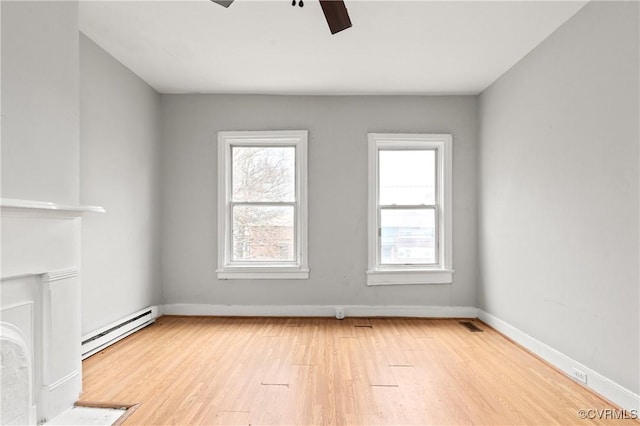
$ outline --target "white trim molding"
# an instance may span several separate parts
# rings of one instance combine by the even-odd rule
[[[45,272],[42,276],[42,281],[49,283],[70,278],[75,277],[79,275],[79,270],[76,268],[71,268],[69,269]]]
[[[396,271],[389,271],[381,270],[367,271],[367,284],[370,286],[385,285],[408,284],[452,284],[453,270],[436,269],[434,270],[418,270],[414,271],[406,270],[399,273]]]
[[[452,214],[452,149],[453,139],[451,134],[430,134],[368,133],[368,254],[367,285],[438,284],[449,284],[453,283]],[[430,204],[382,205],[380,195],[380,151],[402,151],[400,150],[423,151],[435,151],[435,158],[435,192],[434,199]],[[434,238],[435,242],[435,259],[433,264],[382,264],[381,239],[382,234],[381,217],[382,211],[394,209],[412,209],[431,210],[435,218]]]
[[[497,317],[482,310],[478,310],[478,318],[485,323],[557,368],[572,379],[573,371],[577,369],[587,374],[588,379],[586,384],[581,384],[624,409],[640,411],[640,395],[634,393],[559,351],[538,340]]]
[[[80,376],[80,372],[79,370],[75,370],[70,373],[59,379],[55,382],[46,386],[47,390],[49,391],[53,391],[57,388],[58,388],[79,377]]]
[[[49,271],[40,275],[39,298],[41,309],[38,314],[39,328],[41,332],[39,341],[37,345],[41,362],[40,389],[38,403],[38,416],[40,421],[54,417],[68,408],[78,399],[82,389],[82,371],[79,335],[81,329],[80,300],[80,285],[79,272],[77,268],[69,268]]]
[[[335,317],[338,309],[343,310],[346,317],[404,317],[427,318],[477,318],[478,314],[477,308],[468,306],[443,306],[383,305],[223,305],[201,304],[167,304],[162,307],[163,315],[212,316],[285,316],[314,317]]]
[[[216,271],[218,279],[309,279],[308,252],[308,189],[307,154],[308,130],[288,130],[286,131],[222,131],[218,133],[218,267]],[[290,260],[275,261],[233,260],[233,249],[232,214],[235,206],[260,204],[271,206],[283,205],[291,207],[294,212],[293,250],[294,258]],[[233,147],[291,147],[295,149],[295,199],[264,202],[257,200],[234,200],[232,188],[233,170]]]
[[[309,269],[296,268],[294,269],[285,267],[263,268],[257,268],[249,270],[245,267],[238,268],[230,267],[216,270],[218,279],[224,280],[229,279],[263,280],[276,279],[309,279]]]

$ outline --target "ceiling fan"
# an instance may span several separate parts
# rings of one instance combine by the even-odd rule
[[[352,26],[346,7],[343,0],[319,0],[321,6],[329,27],[331,34],[335,34]],[[229,7],[234,0],[210,0],[213,2],[225,7]],[[304,5],[303,0],[299,0],[298,4],[301,8]],[[296,0],[293,0],[292,5],[296,6]]]

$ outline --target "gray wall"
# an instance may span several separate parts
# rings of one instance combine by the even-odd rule
[[[483,93],[480,99],[481,123],[480,174],[481,190],[479,212],[481,271],[479,298],[481,308],[636,393],[640,390],[639,351],[640,320],[639,291],[639,208],[638,162],[639,150],[639,56],[638,3],[592,2]]]
[[[2,180],[1,195],[5,198],[16,198],[72,204],[78,204],[79,185],[78,24],[78,2],[13,2],[2,1],[1,40],[2,59],[1,86],[2,110],[2,153],[1,170]]]
[[[476,97],[349,97],[182,95],[162,95],[163,175],[163,284],[164,304],[185,303],[251,305],[339,304],[476,306],[476,113]],[[311,275],[309,280],[261,281],[217,280],[215,272],[217,265],[217,208],[216,201],[217,175],[217,132],[223,130],[291,130],[309,129],[309,252]],[[366,287],[365,276],[367,261],[367,132],[409,132],[452,133],[454,140],[454,283],[450,285],[422,285],[386,287]]]
[[[90,332],[147,306],[161,302],[161,288],[159,274],[159,216],[159,193],[160,97],[154,90],[84,35],[80,33],[80,64],[81,146],[80,165],[81,179],[80,192],[83,203],[102,205],[107,210],[105,214],[85,215],[82,221],[82,323],[83,333]]]

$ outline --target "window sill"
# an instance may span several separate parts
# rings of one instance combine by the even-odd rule
[[[453,270],[438,269],[434,270],[367,270],[367,286],[394,285],[439,284],[452,284]]]
[[[270,280],[293,279],[309,279],[309,269],[298,268],[274,267],[229,267],[217,270],[217,278],[221,280],[229,280],[233,279],[242,280]]]

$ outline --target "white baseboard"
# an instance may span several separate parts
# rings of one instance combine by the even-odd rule
[[[211,316],[289,316],[312,317],[335,317],[337,307],[343,308],[346,317],[408,317],[431,318],[477,318],[478,312],[477,308],[465,306],[416,306],[394,305],[389,306],[377,305],[220,305],[198,304],[170,304],[161,306],[164,315]]]
[[[631,411],[640,412],[640,396],[632,392],[591,369],[518,329],[498,318],[482,310],[478,310],[478,318],[487,324],[559,369],[569,377],[573,378],[573,370],[577,369],[586,373],[588,378],[585,386],[622,408]]]

